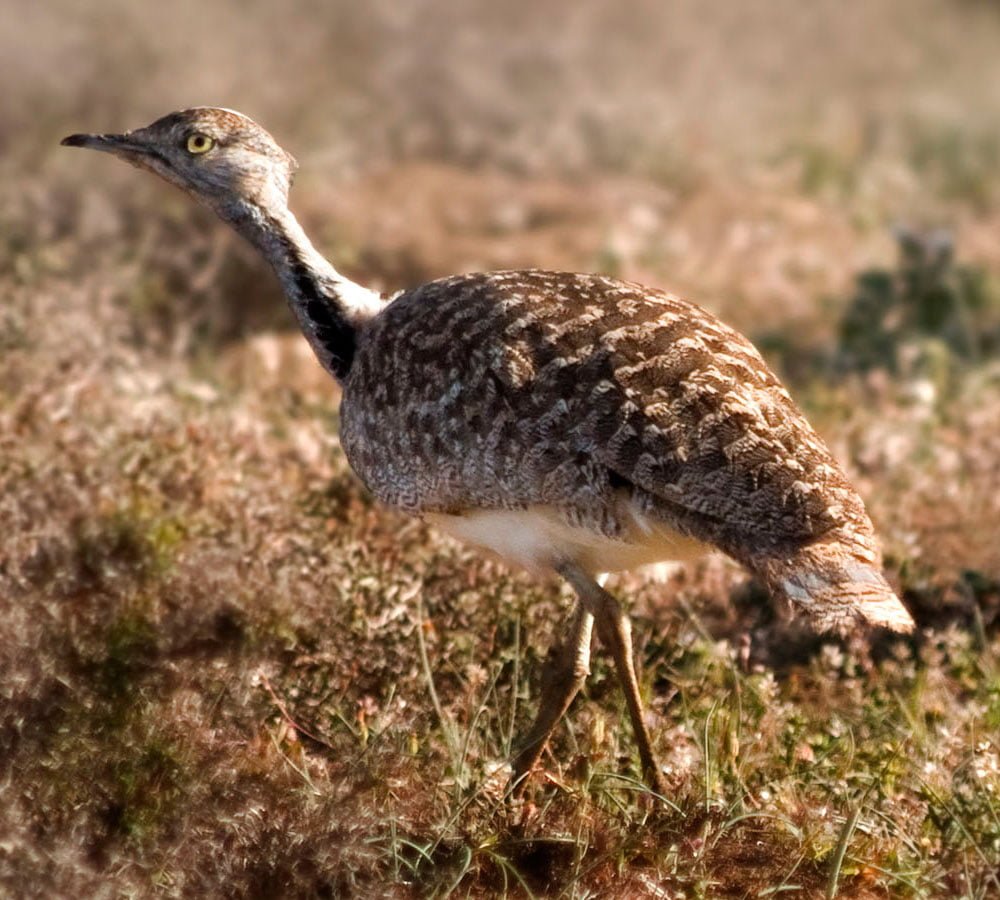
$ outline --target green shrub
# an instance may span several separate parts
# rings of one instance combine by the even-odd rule
[[[865,270],[857,277],[855,293],[840,322],[836,358],[840,370],[865,371],[881,368],[901,376],[928,376],[936,383],[950,376],[958,368],[979,362],[1000,352],[1000,285],[980,266],[956,262],[952,237],[944,231],[919,232],[902,228],[897,231],[900,255],[896,270],[877,268]]]

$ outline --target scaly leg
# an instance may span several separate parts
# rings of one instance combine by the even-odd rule
[[[602,642],[612,653],[619,681],[624,693],[638,748],[645,777],[654,791],[663,794],[663,788],[660,771],[653,754],[650,737],[643,718],[643,711],[633,659],[630,622],[618,601],[585,572],[574,564],[568,563],[559,567],[558,572],[576,589],[582,605],[595,619],[599,636]]]
[[[512,782],[515,792],[523,787],[526,776],[537,763],[546,743],[559,720],[564,714],[589,673],[590,644],[594,618],[583,603],[578,600],[571,615],[569,632],[551,650],[542,671],[540,705],[534,724],[523,741],[521,748],[512,762],[513,774]]]

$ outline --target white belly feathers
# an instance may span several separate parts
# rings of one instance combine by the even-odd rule
[[[702,555],[710,549],[707,545],[679,533],[661,523],[652,521],[632,510],[632,526],[624,539],[614,539],[585,528],[568,524],[554,507],[537,505],[523,510],[473,510],[457,515],[430,513],[423,516],[429,523],[452,536],[491,551],[506,561],[517,564],[533,572],[545,572],[564,562],[572,562],[591,573],[620,571],[657,562],[689,560]]]

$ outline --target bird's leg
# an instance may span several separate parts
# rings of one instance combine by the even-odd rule
[[[519,791],[523,786],[527,775],[536,764],[550,735],[588,675],[593,617],[582,602],[578,600],[571,615],[568,633],[552,647],[541,673],[541,692],[539,709],[534,724],[522,742],[520,749],[512,762],[514,791]]]
[[[634,664],[630,622],[618,601],[586,573],[575,564],[566,563],[557,570],[576,590],[583,606],[595,619],[600,641],[612,652],[619,681],[625,697],[636,740],[645,777],[654,791],[663,794],[663,787],[659,768],[652,750],[651,741],[643,716],[643,709]]]

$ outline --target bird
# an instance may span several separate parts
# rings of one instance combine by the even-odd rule
[[[626,607],[602,586],[604,574],[662,561],[685,561],[719,549],[758,577],[773,598],[803,612],[817,629],[847,632],[872,625],[907,633],[914,621],[883,575],[880,547],[865,506],[834,457],[751,342],[705,309],[668,292],[604,275],[529,269],[453,275],[385,296],[343,276],[316,250],[288,206],[296,162],[265,129],[244,114],[226,108],[196,107],[170,113],[144,127],[122,133],[69,135],[61,144],[110,153],[173,184],[208,206],[256,248],[273,269],[298,324],[320,363],[341,386],[340,443],[351,468],[377,500],[539,575],[564,579],[575,593],[574,605],[543,665],[537,714],[510,761],[512,791],[520,791],[588,674],[593,631],[613,660],[649,789],[662,795],[664,784],[644,715]]]

